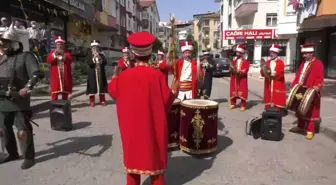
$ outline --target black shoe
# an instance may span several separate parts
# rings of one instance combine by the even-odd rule
[[[7,155],[0,158],[0,164],[3,164],[11,161],[18,160],[19,159],[19,155]]]
[[[25,159],[22,165],[21,164],[21,169],[25,170],[30,168],[34,166],[35,164],[35,160],[31,160]]]

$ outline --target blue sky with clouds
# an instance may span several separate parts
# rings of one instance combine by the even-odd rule
[[[176,20],[186,21],[187,20],[191,20],[193,15],[196,14],[205,13],[209,11],[211,12],[218,11],[220,7],[219,3],[215,3],[215,0],[156,0],[159,11],[161,21],[168,21],[169,19],[169,13],[174,13]]]

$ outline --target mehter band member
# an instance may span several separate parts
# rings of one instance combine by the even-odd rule
[[[200,74],[197,74],[197,63],[196,61],[192,59],[192,55],[193,47],[192,42],[188,41],[186,41],[181,43],[181,50],[183,53],[183,59],[178,60],[176,65],[177,71],[177,79],[175,79],[179,82],[180,88],[178,98],[182,100],[189,99],[193,99],[197,98],[198,92],[198,80],[202,77],[199,77],[204,75],[203,71],[204,70],[200,69]]]
[[[292,88],[297,84],[304,87],[311,88],[315,89],[316,94],[308,112],[304,115],[296,114],[298,121],[298,126],[290,130],[294,132],[299,132],[306,131],[306,138],[309,140],[313,139],[315,131],[315,122],[320,120],[320,116],[321,98],[322,91],[324,78],[324,67],[323,63],[314,56],[314,45],[316,45],[312,43],[308,43],[310,44],[305,44],[301,46],[301,52],[303,56],[304,60],[301,64],[292,83]]]
[[[135,67],[134,66],[134,59],[133,61],[130,57],[130,49],[128,47],[124,47],[122,50],[122,56],[123,54],[122,58],[119,59],[118,63],[118,67],[123,71],[127,69]]]
[[[245,50],[244,46],[239,44],[236,49],[236,60],[232,61],[230,61],[230,71],[231,75],[230,82],[230,101],[231,105],[230,105],[229,109],[234,109],[236,106],[236,100],[239,99],[241,100],[241,111],[245,111],[246,109],[246,103],[248,95],[248,79],[249,63],[243,56],[245,52]]]
[[[213,76],[213,71],[215,67],[215,63],[212,57],[211,56],[209,51],[204,51],[202,57],[202,67],[204,71],[204,81],[201,94],[205,99],[208,99],[211,95],[212,86]]]
[[[72,62],[72,58],[70,53],[66,51],[64,45],[65,41],[62,37],[58,36],[57,35],[54,39],[56,45],[56,49],[50,52],[47,58],[47,61],[50,65],[50,79],[51,97],[51,101],[54,101],[58,99],[58,95],[62,94],[62,99],[64,100],[68,100],[68,96],[72,93],[73,84],[72,83],[72,70],[71,66]]]
[[[107,92],[107,81],[106,77],[105,68],[107,61],[105,57],[100,51],[100,42],[94,39],[91,43],[91,52],[87,57],[87,63],[89,66],[88,70],[87,87],[86,94],[89,95],[90,104],[91,108],[95,106],[95,95],[99,95],[99,97],[101,105],[106,106],[105,92],[106,94]]]
[[[112,98],[116,100],[117,113],[124,155],[124,164],[127,174],[127,185],[140,185],[141,181],[140,175],[151,175],[152,185],[165,185],[164,172],[167,167],[168,130],[166,116],[172,105],[177,95],[177,83],[172,83],[172,90],[167,85],[165,77],[159,70],[149,66],[148,62],[152,53],[152,45],[156,38],[151,34],[147,32],[138,32],[128,36],[128,41],[132,47],[132,51],[136,60],[135,67],[120,73],[121,68],[116,68],[114,75],[108,87],[108,91]],[[135,97],[134,92],[137,92]]]
[[[270,48],[270,53],[271,59],[267,61],[266,62],[261,68],[261,76],[264,77],[264,98],[265,110],[270,108],[271,107],[276,108],[274,109],[280,110],[281,108],[285,108],[286,104],[286,89],[284,72],[285,68],[284,62],[278,58],[278,55],[281,50],[280,46],[276,44],[272,44]]]
[[[164,59],[165,55],[163,51],[161,50],[159,50],[158,53],[158,61],[157,66],[158,64],[158,69],[165,75],[167,83],[168,85],[168,74],[170,70],[170,67],[167,60]]]
[[[13,124],[18,131],[16,135],[20,146],[24,161],[21,167],[23,169],[27,169],[31,167],[35,164],[35,153],[33,135],[33,129],[30,121],[32,114],[30,104],[30,93],[36,84],[43,76],[43,72],[41,72],[37,58],[33,53],[27,52],[23,52],[23,47],[16,29],[12,24],[6,32],[2,33],[0,39],[3,45],[3,55],[0,61],[0,140],[4,141],[4,144],[8,154],[0,159],[0,164],[19,159],[19,155],[15,135],[13,129]]]

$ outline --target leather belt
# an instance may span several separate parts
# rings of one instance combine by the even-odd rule
[[[188,82],[180,82],[179,86],[180,84],[180,91],[182,91],[183,92],[192,90],[192,82],[190,81],[186,81]]]

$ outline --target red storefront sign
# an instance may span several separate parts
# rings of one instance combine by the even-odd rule
[[[227,30],[223,32],[223,39],[226,40],[239,40],[256,39],[274,39],[275,35],[275,30],[273,29],[253,29],[251,30]]]

